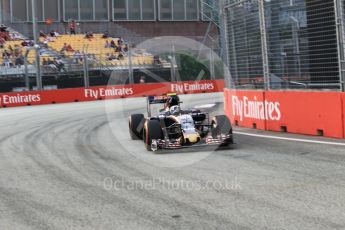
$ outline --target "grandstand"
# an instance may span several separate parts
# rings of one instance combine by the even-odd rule
[[[154,54],[144,49],[135,47],[141,42],[157,36],[167,36],[171,35],[188,37],[203,43],[215,50],[220,50],[218,31],[219,23],[215,6],[216,1],[206,0],[141,0],[137,1],[125,0],[118,1],[112,0],[82,0],[46,0],[35,0],[36,19],[37,25],[36,32],[41,31],[42,35],[38,41],[39,48],[33,46],[32,1],[28,0],[0,0],[0,23],[4,23],[8,27],[7,38],[0,50],[0,91],[25,90],[33,89],[41,77],[42,85],[52,85],[56,88],[77,87],[88,86],[87,81],[92,85],[103,85],[113,82],[114,84],[135,83],[145,78],[146,82],[167,81],[174,80],[177,66],[170,53]],[[74,21],[76,34],[71,34],[70,27]],[[86,38],[86,33],[92,33],[92,38]],[[103,37],[105,31],[109,31],[107,37]],[[52,31],[57,34],[51,36]]]
[[[103,34],[94,34],[92,39],[88,39],[82,34],[78,35],[62,35],[55,38],[50,42],[47,43],[49,48],[53,49],[54,51],[58,52],[62,50],[65,44],[69,44],[73,51],[63,51],[65,56],[73,58],[75,51],[82,51],[90,55],[94,55],[103,65],[120,66],[129,66],[128,60],[125,60],[125,58],[120,58],[122,51],[117,50],[124,50],[128,51],[128,44],[118,45],[120,38],[102,38]],[[144,51],[139,54],[135,54],[132,59],[134,65],[153,65],[153,55],[144,52]],[[115,56],[114,60],[108,60],[111,55]],[[113,47],[109,46],[112,42],[116,45]],[[40,38],[41,42],[44,42],[44,38]]]
[[[129,83],[129,71],[132,71],[132,82],[138,82],[145,76],[147,82],[154,81],[141,72],[141,69],[150,69],[150,71],[159,75],[161,80],[169,81],[172,66],[170,62],[149,53],[144,50],[133,47],[126,41],[121,38],[103,37],[105,34],[93,34],[91,38],[87,38],[85,34],[49,36],[49,34],[44,37],[40,37],[39,42],[39,48],[40,72],[42,76],[43,85],[48,85],[48,88],[85,87],[85,72],[93,85],[105,85],[112,81],[115,84],[122,84]],[[30,81],[31,87],[36,87],[37,78],[35,78],[37,73],[36,59],[38,51],[31,40],[20,38],[9,38],[0,49],[0,70],[1,74],[0,85],[0,90],[4,92],[15,90],[25,90],[24,81]],[[64,49],[68,45],[71,49]],[[25,80],[28,76],[29,80]]]

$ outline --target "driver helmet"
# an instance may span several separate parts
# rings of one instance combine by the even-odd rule
[[[178,106],[179,104],[179,100],[178,96],[174,95],[175,96],[168,96],[167,100],[167,104],[169,108],[173,107],[174,106]]]
[[[177,114],[181,112],[181,110],[180,106],[176,105],[174,107],[173,105],[170,109],[170,113],[173,114]]]

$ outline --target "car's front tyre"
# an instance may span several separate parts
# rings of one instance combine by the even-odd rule
[[[231,135],[230,139],[228,140],[227,141],[224,145],[232,144],[234,143],[232,135],[232,128],[231,123],[227,116],[223,115],[217,115],[219,116],[215,116],[212,121],[212,136],[215,138],[220,135]]]
[[[134,114],[129,117],[129,128],[130,136],[132,140],[138,140],[142,139],[143,134],[143,130],[145,119],[144,115],[142,114]]]
[[[152,148],[154,143],[153,144],[153,140],[160,140],[164,139],[164,137],[162,129],[159,121],[155,120],[148,120],[145,125],[143,132],[143,137],[146,149],[149,151],[157,150],[158,147],[155,149]]]

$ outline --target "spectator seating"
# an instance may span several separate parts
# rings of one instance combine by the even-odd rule
[[[90,55],[94,55],[101,65],[120,66],[128,66],[129,62],[127,57],[120,60],[117,59],[109,60],[107,56],[111,55],[118,57],[121,52],[116,52],[116,48],[107,48],[105,45],[108,40],[109,45],[113,39],[117,47],[119,38],[110,38],[106,39],[102,38],[102,34],[94,34],[92,39],[87,39],[84,34],[78,34],[76,35],[61,35],[55,38],[48,42],[48,47],[60,53],[65,44],[70,45],[74,51],[78,51],[81,53],[85,52]],[[153,56],[146,53],[138,54],[134,53],[132,57],[132,65],[153,65]],[[73,58],[74,52],[68,52],[64,51],[64,56]],[[40,38],[40,42],[44,42],[45,38]],[[122,50],[124,50],[126,45],[122,45]],[[126,55],[126,52],[122,52],[125,54]]]
[[[99,65],[103,66],[124,67],[128,67],[129,63],[128,54],[126,51],[126,46],[124,43],[121,48],[123,50],[120,52],[115,48],[110,48],[106,47],[106,41],[110,44],[113,40],[117,48],[119,38],[110,38],[106,39],[102,38],[102,34],[94,34],[92,39],[87,39],[84,34],[78,34],[76,35],[61,35],[55,38],[49,38],[49,42],[45,42],[45,38],[40,38],[40,42],[46,44],[57,53],[61,54],[61,51],[65,44],[69,44],[74,51],[78,51],[81,53],[85,52],[89,55],[92,55]],[[132,49],[132,66],[145,66],[154,64],[154,60],[153,55],[149,54],[142,50]],[[4,65],[3,55],[2,55],[5,50],[9,51],[11,46],[13,50],[17,47],[21,49],[22,55],[25,56],[26,50],[28,48],[22,47],[23,40],[17,40],[13,41],[5,41],[4,48],[0,48],[0,65]],[[35,64],[36,55],[35,50],[31,50],[28,54],[28,64]],[[46,54],[42,54],[40,59],[43,64],[43,60],[47,61],[51,61],[55,58]],[[66,58],[75,58],[74,52],[62,51]],[[15,62],[15,58],[13,54],[10,58],[13,66]],[[121,52],[124,58],[118,58]],[[116,58],[109,59],[109,55]]]
[[[3,49],[0,49],[0,65],[3,65],[3,57],[2,55],[5,50],[9,51],[10,49],[8,48],[12,47],[12,49],[15,49],[15,47],[20,47],[23,56],[25,56],[26,50],[27,49],[26,47],[22,47],[21,42],[22,44],[23,40],[18,40],[16,41],[6,41],[6,42]],[[34,64],[36,60],[36,51],[34,50],[30,50],[28,54],[28,64]],[[40,58],[41,63],[42,63],[44,59],[49,60],[53,60],[53,57],[52,57],[47,54],[42,54]],[[12,64],[14,64],[14,61],[12,61]],[[13,57],[12,57],[10,58],[15,58]]]

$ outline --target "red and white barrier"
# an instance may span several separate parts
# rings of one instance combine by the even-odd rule
[[[275,131],[281,131],[300,134],[315,135],[322,135],[328,137],[341,138],[345,138],[345,94],[337,92],[309,92],[287,91],[234,91],[225,89],[225,112],[234,123],[244,127],[253,127],[264,130]]]
[[[286,127],[286,131],[293,133],[297,133],[311,135],[323,135],[329,137],[333,137],[340,138],[344,137],[343,128],[342,103],[341,94],[337,92],[265,92],[265,96],[266,100],[275,101],[279,103],[282,116],[280,120],[273,121],[271,120],[267,120],[267,130],[274,131],[281,131],[282,127]]]
[[[265,118],[264,114],[261,114],[260,108],[257,108],[257,103],[264,101],[264,93],[261,91],[231,91],[227,90],[225,98],[225,112],[230,118],[233,123],[240,126],[253,128],[264,129],[266,128],[265,123]]]
[[[89,101],[109,99],[113,99],[135,97],[139,97],[151,95],[161,95],[175,92],[179,94],[212,93],[210,92],[223,92],[224,86],[224,80],[215,80],[213,81],[184,82],[166,83],[140,84],[116,86],[92,87],[87,89],[81,88],[67,89],[43,91],[38,91],[14,93],[8,93],[0,94],[0,107],[12,107],[32,105],[37,105],[74,102]]]

